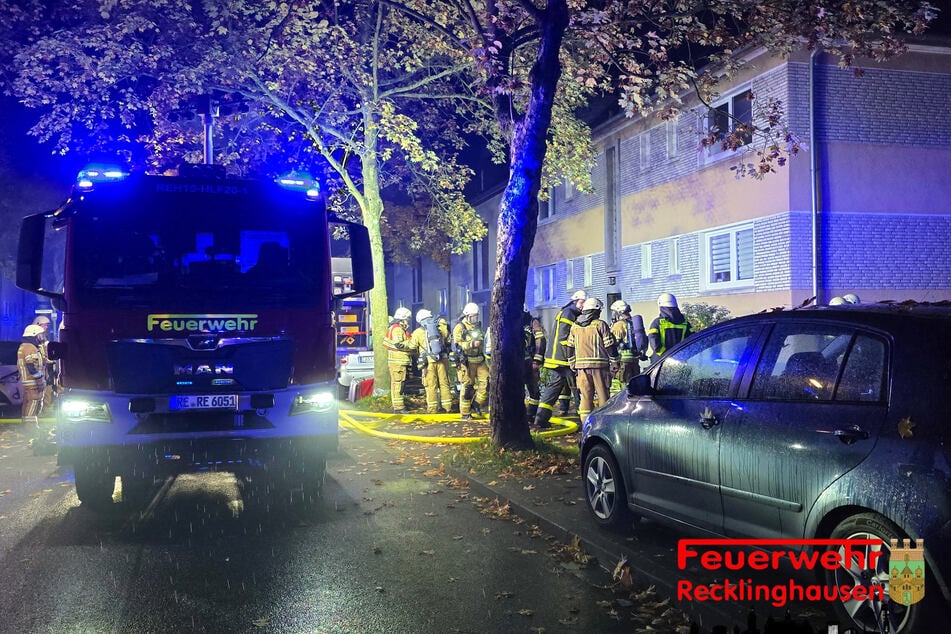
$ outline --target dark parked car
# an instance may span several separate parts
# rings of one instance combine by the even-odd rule
[[[870,630],[907,633],[935,631],[934,614],[948,608],[951,567],[951,318],[951,304],[907,303],[778,310],[730,320],[697,333],[672,349],[584,422],[580,443],[587,504],[597,522],[616,528],[629,528],[631,519],[641,515],[706,537],[756,539],[882,539],[882,545],[866,547],[879,556],[820,573],[820,586],[884,586],[889,597],[891,539],[923,539],[926,577],[924,602],[837,597],[833,602],[841,620]],[[890,630],[879,625],[884,602]],[[814,546],[842,551],[843,545]]]
[[[21,388],[17,362],[17,352],[20,341],[0,341],[0,409],[7,414],[11,414],[21,406]]]

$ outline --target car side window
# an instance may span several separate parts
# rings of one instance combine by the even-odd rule
[[[812,400],[827,401],[832,400],[840,368],[854,338],[854,331],[834,325],[807,323],[780,323],[775,327],[768,340],[754,375],[750,395],[754,399],[779,400]]]
[[[746,350],[759,329],[758,324],[722,329],[709,333],[703,333],[693,336],[684,347],[664,359],[659,369],[655,386],[655,393],[660,396],[675,396],[701,398],[729,398],[731,385],[739,370]]]
[[[876,402],[881,401],[884,391],[886,348],[885,343],[880,339],[863,334],[858,334],[847,354],[843,371],[835,396],[835,401],[851,401]]]

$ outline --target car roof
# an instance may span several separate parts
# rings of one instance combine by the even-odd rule
[[[927,302],[903,301],[905,302],[884,302],[863,304],[830,306],[809,306],[790,309],[776,308],[737,318],[759,320],[765,317],[774,317],[778,319],[793,319],[806,317],[820,319],[839,319],[850,322],[871,325],[882,325],[895,322],[924,319],[951,320],[951,301]]]

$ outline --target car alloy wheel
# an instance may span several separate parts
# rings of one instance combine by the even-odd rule
[[[905,537],[892,522],[875,513],[862,513],[848,518],[840,523],[829,536],[833,539],[879,539],[883,542],[881,546],[850,547],[853,552],[860,551],[866,563],[860,567],[854,558],[848,566],[826,571],[826,585],[855,587],[882,586],[886,595],[885,601],[871,599],[859,600],[852,598],[835,603],[835,608],[840,617],[867,631],[885,631],[895,634],[905,634],[916,631],[915,626],[924,607],[921,603],[907,606],[892,601],[887,597],[890,577],[889,564],[890,540]],[[883,553],[875,560],[875,567],[869,568],[867,563],[871,552]],[[838,549],[840,556],[845,556],[845,546]]]
[[[599,524],[613,528],[629,528],[632,516],[627,504],[624,484],[616,460],[605,445],[598,445],[591,449],[585,461],[584,470],[584,483],[587,502],[594,518]]]

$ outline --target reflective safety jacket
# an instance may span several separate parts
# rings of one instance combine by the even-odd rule
[[[631,317],[626,315],[611,324],[611,330],[618,344],[618,348],[622,362],[630,362],[642,358],[647,348],[647,335],[643,328],[643,321],[638,314],[636,321]]]
[[[605,321],[596,318],[589,321],[582,319],[571,326],[566,345],[568,349],[569,360],[574,362],[575,369],[607,369],[612,361],[617,359],[616,341],[609,326]]]
[[[693,333],[689,324],[678,308],[661,307],[661,313],[659,317],[654,319],[648,331],[648,335],[653,353],[657,357]]]
[[[568,339],[571,327],[581,314],[574,301],[565,306],[556,314],[551,331],[551,336],[546,343],[547,352],[544,361],[544,367],[551,369],[562,367],[568,367],[568,357],[564,346]]]
[[[392,365],[404,365],[409,366],[412,362],[412,354],[415,348],[403,322],[399,321],[392,321],[386,332],[383,342],[383,347],[387,350],[388,356],[388,363]]]
[[[21,380],[21,384],[25,387],[41,388],[45,388],[46,384],[45,377],[45,369],[46,362],[41,347],[36,344],[29,341],[24,341],[18,346],[17,357],[17,365]]]
[[[485,360],[485,331],[481,328],[481,323],[471,324],[465,319],[456,323],[453,329],[453,344],[462,354],[467,362],[481,362]]]
[[[534,349],[529,360],[540,365],[544,362],[546,342],[546,333],[540,319],[533,317],[531,321],[530,327],[532,331]]]
[[[437,362],[440,360],[431,358],[429,343],[429,332],[426,327],[422,325],[412,332],[411,339],[412,348],[419,351],[419,357],[418,364],[422,367],[427,364],[423,362]],[[449,334],[447,321],[441,317],[433,317],[432,319],[436,319],[437,328],[442,341],[442,351],[438,358],[445,359],[448,353],[449,347]]]

